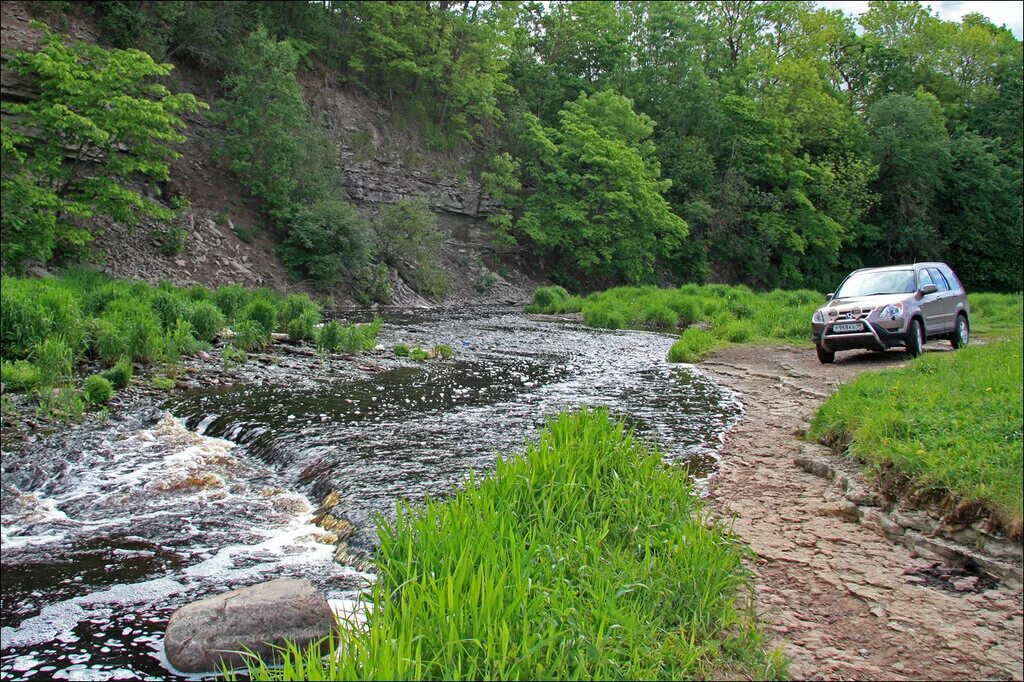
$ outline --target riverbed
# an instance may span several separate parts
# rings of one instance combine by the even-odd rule
[[[235,380],[174,391],[164,402],[117,410],[103,424],[72,428],[3,455],[2,641],[0,669],[3,679],[62,678],[73,679],[164,678],[171,674],[162,655],[162,632],[173,609],[202,596],[278,577],[308,577],[330,598],[356,597],[374,579],[366,560],[372,557],[377,517],[389,518],[397,501],[447,496],[471,471],[488,472],[498,455],[519,452],[550,416],[567,409],[604,405],[662,448],[668,464],[687,467],[700,488],[713,472],[723,433],[737,420],[741,407],[735,395],[698,369],[665,362],[672,335],[635,331],[594,330],[573,322],[541,320],[507,308],[387,314],[378,350],[357,359],[345,370],[310,353],[281,353],[234,371]],[[454,348],[454,358],[419,362],[396,357],[390,348],[397,342],[429,349],[440,343]],[[316,511],[327,500],[332,524],[314,523]]]

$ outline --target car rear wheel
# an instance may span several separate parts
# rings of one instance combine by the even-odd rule
[[[822,364],[830,364],[834,362],[835,358],[835,352],[829,351],[818,345],[816,345],[816,349],[817,357]]]
[[[905,344],[907,352],[913,357],[919,357],[924,351],[925,338],[923,325],[919,319],[912,319]]]
[[[969,323],[966,315],[962,313],[958,315],[955,330],[953,334],[950,338],[951,344],[954,349],[958,349],[968,345],[970,332],[969,327]]]

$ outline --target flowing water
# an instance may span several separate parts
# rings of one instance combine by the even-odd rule
[[[338,503],[332,513],[355,526],[351,546],[372,552],[375,515],[390,515],[397,500],[447,495],[472,470],[489,471],[497,454],[520,450],[551,415],[568,408],[605,405],[660,445],[668,461],[689,466],[698,480],[710,474],[721,437],[741,409],[735,398],[696,369],[669,365],[665,360],[672,336],[636,331],[607,331],[532,319],[507,309],[389,315],[379,342],[386,348],[399,341],[415,346],[452,345],[456,358],[421,362],[393,358],[390,350],[370,355],[371,364],[353,376],[331,377],[314,358],[263,385],[207,388],[177,393],[159,413],[131,415],[16,460],[5,454],[4,477],[0,675],[3,679],[167,677],[160,639],[170,613],[182,604],[216,592],[279,577],[306,577],[333,599],[356,596],[373,576],[336,561],[332,537],[312,522],[314,508],[331,493]]]

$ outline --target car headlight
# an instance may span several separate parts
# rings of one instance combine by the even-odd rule
[[[902,303],[895,303],[891,304],[888,304],[883,307],[879,314],[879,318],[890,318],[895,319],[903,316],[904,307]]]
[[[825,321],[824,315],[822,310],[818,309],[813,315],[812,322],[817,323],[824,323]]]

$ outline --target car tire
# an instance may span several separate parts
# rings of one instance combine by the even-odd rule
[[[916,318],[911,320],[910,326],[905,343],[907,352],[913,357],[918,357],[924,352],[925,336],[923,325],[919,319]]]
[[[819,345],[816,345],[816,351],[818,360],[823,364],[830,364],[834,362],[835,358],[835,352],[826,350]]]
[[[962,313],[957,316],[955,329],[953,333],[950,337],[951,344],[954,349],[959,349],[969,344],[970,332],[969,322],[966,315]]]

